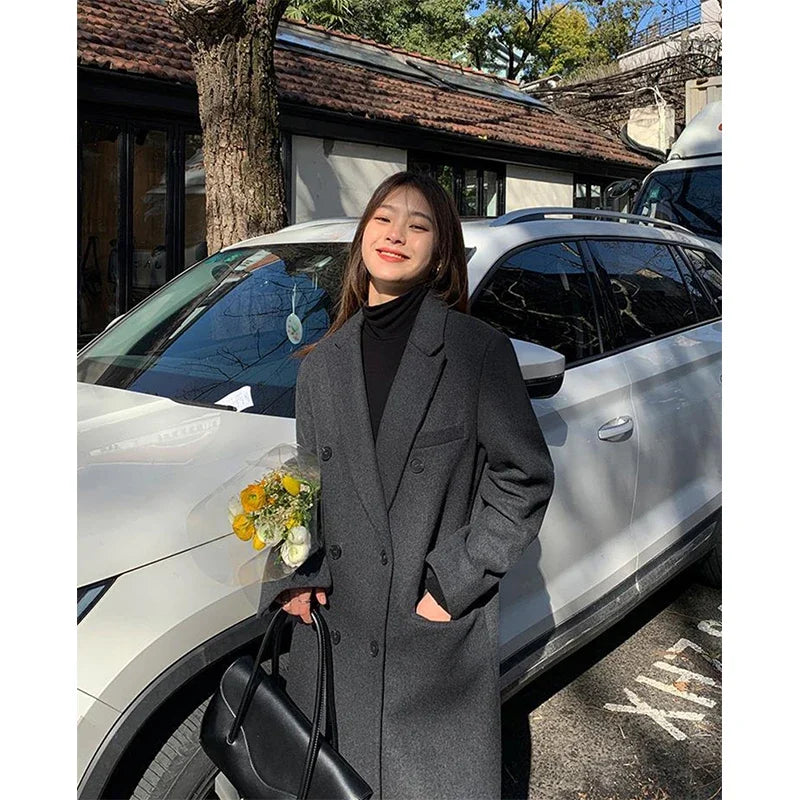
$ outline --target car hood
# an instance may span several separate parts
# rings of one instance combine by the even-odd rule
[[[208,515],[198,514],[198,507],[244,467],[277,444],[295,442],[295,420],[179,404],[167,399],[114,388],[78,383],[78,587],[116,575],[191,548],[229,533],[222,512]]]

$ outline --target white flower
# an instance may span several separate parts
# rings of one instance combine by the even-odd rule
[[[310,548],[310,542],[295,544],[288,539],[281,545],[280,555],[286,565],[293,568],[296,568],[303,564],[308,557]]]
[[[273,520],[268,518],[266,520],[257,518],[255,522],[255,529],[256,535],[267,546],[272,547],[282,540],[282,529],[280,525]]]
[[[310,546],[310,532],[305,526],[299,525],[293,527],[289,530],[286,538],[288,542],[294,545],[299,545]]]
[[[233,519],[238,515],[244,513],[244,511],[238,496],[233,496],[229,499],[228,506],[228,511],[229,523],[233,525]]]

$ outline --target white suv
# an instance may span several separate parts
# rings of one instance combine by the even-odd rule
[[[289,355],[299,347],[287,338],[286,318],[293,310],[302,321],[302,344],[321,337],[331,322],[355,220],[331,220],[298,225],[227,248],[185,271],[115,323],[79,353],[78,797],[194,798],[235,796],[198,746],[198,721],[223,669],[237,653],[253,646],[264,625],[256,617],[260,576],[248,548],[229,531],[223,510],[207,508],[203,500],[253,458],[280,442],[294,442],[294,384],[299,361]],[[721,576],[721,263],[719,246],[668,222],[598,211],[529,209],[462,225],[469,258],[470,312],[512,337],[556,470],[555,489],[540,535],[501,584],[500,672],[504,698],[605,629],[678,571],[701,558],[712,579]]]

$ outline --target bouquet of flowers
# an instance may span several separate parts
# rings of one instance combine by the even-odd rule
[[[228,516],[231,527],[237,537],[259,551],[269,548],[264,576],[265,581],[276,580],[292,573],[314,552],[322,546],[319,518],[320,484],[319,468],[315,456],[302,448],[293,445],[281,444],[271,450],[249,472],[249,483],[228,501]]]

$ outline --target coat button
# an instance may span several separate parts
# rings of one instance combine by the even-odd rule
[[[336,645],[340,642],[340,637],[341,639],[340,632],[335,629],[331,631],[331,636],[333,644]]]
[[[329,554],[333,560],[338,559],[341,555],[341,549],[339,545],[333,544],[328,549]]]
[[[324,462],[330,459],[332,455],[332,449],[328,446],[324,446],[321,450],[321,457]]]
[[[419,458],[415,458],[411,460],[410,466],[413,473],[419,473],[423,471],[424,467],[423,463]]]
[[[388,563],[388,557],[385,550],[382,550],[380,554],[381,564],[383,565],[387,565]]]
[[[374,640],[370,642],[370,652],[371,656],[375,657],[378,655],[379,649],[377,641]]]

